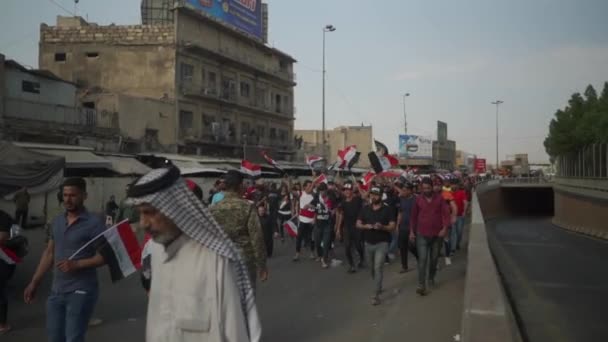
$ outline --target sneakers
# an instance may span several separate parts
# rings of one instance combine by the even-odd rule
[[[409,272],[408,271],[410,270],[407,268],[403,268],[398,272],[402,274]]]
[[[445,257],[445,264],[446,266],[450,266],[452,263],[451,258],[449,257]]]
[[[312,260],[316,259],[317,258],[314,253],[311,253],[309,258]]]
[[[297,254],[293,257],[292,261],[294,262],[298,262],[299,260],[299,254]]]
[[[321,260],[321,265],[323,269],[326,269],[330,266],[323,260]]]
[[[416,293],[421,296],[423,296],[427,295],[427,289],[422,286],[418,286],[416,290]]]
[[[352,274],[356,273],[356,269],[352,266],[348,269],[347,273]]]
[[[374,296],[372,299],[371,304],[374,306],[376,306],[380,304],[380,300],[378,296]]]

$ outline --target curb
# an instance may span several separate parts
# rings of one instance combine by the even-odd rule
[[[576,226],[565,223],[553,217],[552,222],[553,224],[561,228],[568,230],[585,235],[590,236],[608,241],[608,231],[602,231],[588,227]]]

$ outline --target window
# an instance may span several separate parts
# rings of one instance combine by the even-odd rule
[[[217,93],[217,76],[215,72],[209,71],[207,75],[207,83],[208,93],[211,95],[216,95]]]
[[[191,65],[186,63],[181,63],[180,66],[180,81],[186,83],[191,83],[193,79],[194,69],[195,68]]]
[[[82,105],[84,108],[95,109],[95,102],[83,102]]]
[[[236,84],[233,78],[227,77],[223,76],[225,77],[222,77],[222,87],[221,98],[225,100],[234,101],[236,98]]]
[[[277,137],[277,129],[275,128],[271,128],[270,127],[269,136],[271,140],[275,140]]]
[[[67,58],[66,57],[66,53],[60,52],[59,53],[55,53],[54,58],[55,62],[65,62]]]
[[[280,129],[279,132],[279,140],[282,142],[287,142],[287,138],[288,134],[287,130]]]
[[[282,108],[281,101],[282,98],[280,94],[275,94],[275,112],[280,113],[282,112]]]
[[[204,134],[211,134],[213,131],[213,125],[215,121],[215,119],[213,116],[206,114],[202,114],[202,116],[203,130]]]
[[[259,138],[264,138],[265,136],[265,126],[259,125],[257,127],[257,134]]]
[[[279,63],[279,68],[281,72],[287,72],[288,70],[288,63],[285,61],[281,60]]]
[[[193,133],[193,113],[189,111],[180,111],[179,114],[179,123],[180,135],[183,136],[191,136]]]
[[[241,134],[245,139],[245,135],[246,136],[250,135],[250,124],[247,122],[242,122],[241,125]]]
[[[247,82],[241,82],[240,85],[240,93],[241,97],[249,98],[250,96],[250,84]]]
[[[262,108],[267,108],[267,90],[264,86],[258,85],[256,89],[256,100],[257,106],[261,107]]]
[[[86,52],[86,57],[89,58],[97,58],[99,57],[99,53],[97,52]]]
[[[31,93],[40,94],[40,84],[41,83],[24,80],[22,82],[22,91]]]

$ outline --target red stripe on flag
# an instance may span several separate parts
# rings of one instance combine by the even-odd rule
[[[4,246],[0,246],[0,259],[8,264],[14,264],[21,263],[22,260],[10,249]]]
[[[133,231],[129,223],[128,222],[124,222],[117,227],[117,230],[124,245],[132,262],[136,269],[141,269],[141,248]]]

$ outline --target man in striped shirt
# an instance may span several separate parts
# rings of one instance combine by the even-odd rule
[[[314,246],[312,243],[312,233],[314,225],[315,215],[315,209],[311,202],[313,201],[314,197],[312,193],[313,189],[313,185],[312,181],[308,180],[304,182],[303,190],[299,200],[299,220],[298,233],[296,241],[296,253],[293,259],[294,262],[299,260],[302,243],[303,241],[307,244],[311,251],[311,258],[314,259]]]

